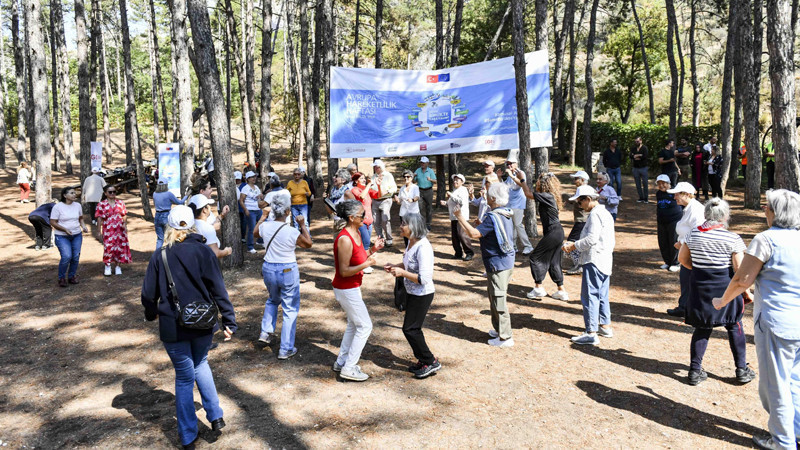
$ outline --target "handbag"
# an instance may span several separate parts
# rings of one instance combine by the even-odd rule
[[[166,247],[164,247],[161,253],[165,268],[170,292],[177,315],[177,321],[179,325],[185,328],[199,330],[204,330],[213,329],[217,322],[218,318],[218,308],[214,302],[194,301],[181,308],[177,291],[168,262]]]
[[[394,295],[394,299],[395,307],[401,312],[406,309],[407,301],[407,293],[404,282],[404,277],[395,277]]]

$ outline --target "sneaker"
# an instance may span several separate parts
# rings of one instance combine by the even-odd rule
[[[685,317],[685,309],[678,307],[677,308],[673,308],[666,311],[668,315],[675,317]]]
[[[620,195],[619,197],[618,195],[618,199],[620,202],[623,201],[623,197]]]
[[[598,336],[610,338],[614,336],[613,329],[610,327],[599,327],[598,332],[597,331]]]
[[[680,271],[680,265],[673,265],[668,268],[668,270],[671,272],[675,273]]]
[[[690,369],[688,375],[688,384],[694,386],[695,386],[704,381],[708,378],[707,373],[702,369],[697,370],[695,369]]]
[[[543,288],[538,288],[534,287],[531,291],[526,294],[527,298],[532,299],[538,299],[544,297],[548,295],[545,289]]]
[[[442,367],[438,359],[435,359],[434,362],[428,365],[425,365],[414,373],[415,378],[422,379],[434,374],[442,368]]]
[[[112,274],[111,264],[106,264],[104,270],[104,276],[111,276]]]
[[[78,278],[77,275],[76,276],[69,278],[68,279],[68,283],[71,284],[79,284]]]
[[[368,267],[362,270],[364,274],[369,274],[373,273],[374,269],[372,267]]]
[[[576,344],[583,345],[599,345],[599,340],[596,334],[583,333],[582,335],[571,338],[571,341]]]
[[[297,354],[297,349],[295,348],[290,349],[292,350],[286,351],[279,351],[277,358],[277,359],[282,360],[286,360]]]
[[[488,342],[489,345],[502,348],[512,347],[514,346],[514,342],[513,338],[510,338],[506,340],[503,340],[498,337],[497,338],[491,339]]]
[[[461,259],[464,261],[470,261],[474,258],[474,254],[467,254]]]
[[[341,372],[343,367],[342,365],[338,364],[339,363],[335,361],[332,367],[332,370],[336,372]]]
[[[97,221],[96,220],[92,220],[92,225],[95,226],[97,225]]]
[[[37,245],[33,248],[35,248],[35,250],[41,250],[41,246],[39,245]]]
[[[393,240],[386,240],[384,245],[386,246],[384,247],[392,247],[393,245]]]
[[[778,444],[775,443],[771,435],[763,436],[759,436],[753,435],[752,439],[754,444],[760,449],[769,450],[777,450],[781,448]]]
[[[121,267],[120,266],[116,266],[115,269],[115,275],[122,275]]]
[[[650,201],[646,199],[646,200],[643,201],[643,203],[647,204],[651,203]]]
[[[421,361],[417,361],[417,362],[409,366],[407,369],[409,372],[414,373],[418,371],[424,367],[425,365]]]
[[[743,368],[736,368],[736,378],[738,383],[744,384],[748,383],[753,380],[756,376],[756,374],[752,368],[748,365]]]
[[[459,254],[461,253],[458,254],[454,254],[452,257],[452,259],[461,259],[463,258],[463,254]]]
[[[523,249],[522,253],[524,256],[528,256],[533,252],[533,248],[532,247],[528,247],[524,249]]]
[[[61,287],[67,287],[67,280],[64,278],[60,278],[58,281],[58,285]]]
[[[569,294],[564,290],[557,290],[557,291],[550,295],[553,299],[565,301],[569,301]]]
[[[497,338],[499,337],[499,333],[493,329],[490,329],[488,332],[489,337],[494,338],[492,339]]]
[[[241,241],[241,243],[246,243],[246,239],[242,238]]]
[[[362,382],[368,380],[369,376],[361,371],[360,366],[357,365],[351,368],[342,368],[340,374],[341,378],[352,381]]]
[[[51,247],[52,249],[52,245],[43,245],[41,248],[42,251],[45,251],[50,249]]]
[[[670,266],[667,264],[662,264],[660,267],[660,269],[665,270],[669,268]]]
[[[638,198],[637,203],[643,203],[644,201],[643,199],[639,199]]]
[[[255,254],[257,251],[254,249],[250,249],[249,248],[248,253],[253,254]]]
[[[272,334],[268,333],[261,332],[257,341],[269,346],[272,342]]]
[[[582,273],[582,268],[581,266],[578,266],[573,268],[566,271],[567,276],[568,275],[581,275]]]

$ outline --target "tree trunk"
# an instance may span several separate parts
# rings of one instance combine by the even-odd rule
[[[251,121],[249,104],[249,100],[247,96],[247,79],[245,62],[241,56],[240,46],[233,9],[231,4],[231,0],[225,0],[226,7],[228,34],[229,42],[231,43],[235,61],[239,86],[239,93],[242,111],[242,117],[247,160],[251,165],[255,165],[254,149],[252,141]],[[207,98],[209,93],[205,92]]]
[[[307,3],[307,0],[298,0],[299,4],[300,40],[300,86],[299,93],[303,100],[302,102],[304,115],[304,122],[301,114],[301,132],[304,133],[304,143],[303,147],[309,169],[312,164],[317,164],[313,160],[312,150],[313,142],[313,124],[314,118],[313,110],[314,106],[311,100],[312,83],[311,76],[311,58],[310,33]],[[302,160],[297,164],[302,165]]]
[[[443,0],[435,0],[435,25],[436,29],[435,46],[435,62],[437,70],[444,68],[444,41],[443,18]],[[436,155],[436,162],[437,192],[437,199],[436,203],[438,204],[445,199],[447,187],[445,187],[450,185],[446,179],[445,170],[445,159],[443,155]]]
[[[154,18],[152,15],[148,23],[148,30],[149,34],[148,47],[148,52],[150,68],[151,84],[152,121],[153,131],[154,135],[153,140],[153,148],[157,152],[157,146],[161,141],[159,125],[159,105],[158,82],[156,68],[158,64],[156,53],[153,42],[155,33]]]
[[[97,74],[98,52],[98,38],[100,27],[100,22],[97,18],[97,12],[99,9],[99,4],[95,4],[96,0],[92,0],[89,16],[91,29],[89,39],[90,48],[89,55],[90,104],[91,114],[91,141],[97,141],[97,91],[98,81]]]
[[[6,76],[7,70],[6,59],[5,46],[5,42],[4,33],[0,33],[0,75],[2,76],[2,80],[0,80],[0,88],[2,88],[2,93],[3,99],[3,105],[8,104],[8,92]],[[4,17],[0,16],[0,29],[5,29]],[[2,158],[5,159],[4,151]]]
[[[262,17],[262,42],[261,57],[262,61],[261,66],[261,101],[260,124],[260,176],[262,180],[266,180],[266,176],[269,171],[271,146],[270,140],[271,138],[271,109],[272,93],[271,89],[272,63],[274,53],[273,48],[270,44],[273,41],[272,36],[272,0],[263,0]]]
[[[254,11],[253,0],[244,0],[243,5],[242,13],[244,17],[243,24],[243,40],[244,44],[242,47],[245,66],[246,84],[248,104],[251,121],[251,141],[254,151],[259,147],[259,140],[255,128],[252,123],[258,115],[257,113],[255,93],[255,68],[254,64],[255,52],[255,29],[253,19]]]
[[[131,60],[131,45],[128,25],[126,0],[119,0],[121,22],[123,62],[126,78],[126,104],[125,111],[126,133],[126,147],[130,146],[135,157],[136,171],[144,220],[153,221],[153,215],[150,207],[146,177],[143,164],[143,160],[138,128],[135,98],[135,92],[133,72]]]
[[[177,119],[176,130],[180,153],[181,175],[181,193],[191,184],[191,177],[194,171],[194,165],[195,145],[193,131],[191,80],[190,64],[188,48],[187,21],[187,9],[186,0],[170,0],[172,41],[174,52],[173,58],[176,76],[173,80],[173,84],[177,99]],[[200,132],[204,130],[201,125]]]
[[[587,95],[584,111],[583,129],[584,135],[584,168],[587,173],[592,174],[592,152],[591,127],[594,99],[595,95],[594,91],[592,63],[593,64],[596,29],[596,19],[599,0],[593,0],[589,21],[590,26],[587,38],[585,80]]]
[[[354,37],[353,56],[353,67],[359,68],[359,53],[360,15],[360,0],[356,0],[355,23]]]
[[[54,25],[53,40],[55,44],[57,61],[57,81],[55,84],[60,95],[60,103],[54,103],[54,109],[61,108],[61,115],[63,134],[63,144],[66,154],[66,165],[65,169],[67,174],[73,174],[74,152],[74,147],[72,134],[70,92],[69,63],[69,57],[67,52],[64,27],[62,7],[60,2],[51,2],[52,18]],[[54,118],[57,117],[54,113]]]
[[[27,120],[28,110],[26,94],[27,91],[23,47],[20,41],[19,13],[20,3],[16,0],[12,7],[12,19],[11,23],[12,31],[12,44],[14,52],[16,83],[16,91],[18,99],[17,130],[17,146],[16,157],[19,162],[28,160],[27,155],[27,128],[26,124]]]
[[[161,109],[161,117],[163,125],[164,140],[168,139],[168,119],[161,72],[161,64],[160,60],[156,18],[154,5],[154,1],[150,0],[149,4],[150,10],[150,22],[151,40],[153,60],[155,69],[153,90],[157,90],[157,94]],[[156,138],[153,144],[157,146],[159,142]],[[159,125],[154,123],[156,127]]]
[[[729,169],[729,177],[735,180],[738,179],[738,175],[740,167],[739,152],[742,142],[743,114],[742,99],[740,92],[736,90],[742,88],[738,86],[741,82],[736,78],[742,76],[741,71],[738,67],[734,67],[734,113],[732,139],[732,152],[731,161]],[[734,51],[734,55],[738,58],[739,54],[738,49]],[[734,61],[738,60],[734,57]]]
[[[375,19],[375,68],[383,68],[382,42],[382,30],[383,8],[384,4],[383,0],[376,0]],[[456,0],[462,3],[463,7],[463,0]]]
[[[453,28],[453,37],[451,49],[450,67],[456,67],[459,63],[459,54],[463,13],[464,0],[456,0],[456,8]],[[448,167],[451,178],[453,174],[460,173],[459,160],[459,154],[455,152],[448,154]]]
[[[679,77],[674,48],[675,43],[676,25],[673,20],[674,16],[674,0],[666,0],[667,18],[667,46],[666,50],[670,73],[670,78],[671,82],[670,87],[669,116],[669,138],[677,142],[677,118]]]
[[[325,32],[323,42],[323,69],[325,104],[328,108],[325,112],[325,121],[327,161],[329,186],[333,185],[333,178],[339,168],[339,160],[331,157],[330,126],[330,68],[333,63],[335,46],[336,46],[333,10],[333,0],[323,0],[323,8],[325,28]]]
[[[198,124],[198,148],[196,153],[199,155],[203,155],[205,152],[205,136],[207,127],[206,122],[206,113],[200,116],[197,122]],[[198,107],[204,109],[205,111],[204,98],[202,90],[202,85],[198,85]]]
[[[540,175],[549,171],[549,150],[545,147],[538,147],[533,149],[533,177],[523,163],[525,157],[521,155],[529,149],[520,149],[520,166],[528,175],[528,183],[533,185]],[[548,51],[547,12],[548,0],[535,0],[536,14],[535,30],[536,44],[536,50]],[[526,214],[526,222],[530,223],[533,229],[528,231],[532,235],[537,235],[535,224],[535,202],[528,200],[528,211]],[[526,102],[526,112],[528,111]],[[525,120],[529,123],[529,118]]]
[[[672,20],[674,29],[677,54],[677,58],[679,65],[679,78],[678,85],[677,108],[677,127],[681,127],[683,118],[683,92],[685,76],[685,65],[684,61],[679,28],[673,4],[671,9],[668,7],[667,11]]]
[[[99,79],[101,98],[103,121],[103,149],[105,154],[106,162],[109,166],[112,162],[112,156],[109,111],[109,92],[105,54],[105,43],[101,26],[100,31],[97,36],[98,53],[99,61]],[[97,23],[101,23],[102,19],[102,12],[100,9],[99,0],[92,0],[96,4],[93,8],[95,14]]]
[[[31,64],[29,68],[32,82],[33,120],[30,124],[32,140],[35,144],[36,172],[36,189],[35,193],[37,207],[49,202],[52,196],[51,179],[51,166],[52,162],[49,105],[47,86],[48,82],[47,75],[45,45],[41,20],[42,16],[40,0],[26,0],[25,4],[27,16],[26,39],[29,47]]]
[[[90,92],[89,65],[88,57],[89,45],[86,24],[84,0],[75,0],[75,6],[74,10],[76,23],[78,80],[79,90],[79,125],[80,135],[79,152],[81,185],[90,172],[90,143],[92,139],[92,118]]]
[[[570,114],[570,124],[568,150],[568,160],[570,165],[574,166],[576,161],[577,131],[578,119],[577,106],[575,98],[575,82],[577,67],[576,69],[577,43],[575,37],[575,30],[581,28],[586,10],[588,0],[584,0],[581,9],[580,17],[576,25],[571,23],[569,35],[570,57],[569,82]]]
[[[212,151],[215,164],[215,175],[218,188],[220,205],[227,205],[232,209],[236,208],[237,192],[233,176],[234,168],[230,146],[230,135],[227,126],[224,100],[210,27],[206,0],[188,0],[188,12],[192,28],[192,38],[199,71],[197,77],[202,90],[209,123]],[[232,256],[223,259],[223,264],[229,267],[240,267],[243,262],[243,250],[239,243],[241,235],[239,219],[238,214],[230,214],[222,223],[222,241],[233,249]]]
[[[744,130],[745,134],[744,140],[747,151],[748,162],[744,204],[745,208],[756,209],[760,208],[761,160],[758,124],[759,98],[758,87],[755,83],[756,72],[760,73],[760,68],[754,60],[754,25],[752,20],[753,2],[749,0],[734,0],[737,4],[737,43],[740,53],[736,70],[742,72],[742,76],[737,78],[736,95],[741,98]]]
[[[791,7],[788,0],[767,0],[767,38],[770,61],[769,73],[772,88],[771,101],[771,113],[773,120],[772,138],[776,169],[775,178],[777,188],[790,190],[796,192],[800,189],[800,167],[798,167],[797,141],[795,121],[796,111],[794,74],[793,67],[793,37],[791,17]]]
[[[115,35],[115,55],[116,77],[116,93],[117,101],[122,101],[123,91],[124,87],[122,78],[122,74],[120,62],[121,58],[119,49],[120,45]]]
[[[731,98],[735,53],[735,33],[734,29],[735,25],[735,4],[732,4],[729,11],[728,24],[728,35],[724,57],[721,99],[720,126],[720,141],[722,161],[721,176],[721,186],[724,196],[729,175],[730,166],[738,147],[732,147],[731,140]],[[694,67],[693,70],[693,88],[696,81],[696,75]]]
[[[509,0],[508,4],[500,23],[497,30],[494,35],[490,43],[483,61],[488,61],[491,57],[496,49],[497,43],[501,35],[506,22],[511,13],[512,6],[512,2],[513,1]]]
[[[321,71],[322,35],[321,14],[322,2],[316,3],[313,62],[310,76],[304,85],[308,85],[306,101],[307,113],[306,136],[306,147],[308,166],[308,174],[320,192],[324,191],[324,182],[322,174],[322,166],[320,156],[320,135],[319,96],[321,85]]]
[[[230,56],[230,48],[231,48],[229,32],[226,19],[225,25],[221,27],[224,34],[225,64],[225,76],[226,80],[225,89],[226,94],[225,98],[226,102],[226,110],[227,124],[229,131],[231,128],[232,108],[231,81],[232,64]]]
[[[6,100],[6,93],[4,88],[4,92],[0,92],[0,169],[6,169],[6,159],[5,155],[7,140],[6,115],[5,116]],[[6,77],[5,72],[5,65],[2,61],[5,59],[4,50],[2,50],[3,44],[2,33],[0,33],[0,64],[0,87],[5,87],[5,81]],[[3,30],[3,22],[1,17],[0,20],[0,30]]]
[[[645,71],[645,75],[648,91],[650,122],[651,124],[655,124],[655,112],[653,88],[652,80],[650,72],[650,67],[648,62],[646,50],[644,42],[642,27],[638,15],[636,8],[635,0],[631,0],[631,5],[633,16],[637,26],[639,37],[639,41],[642,54],[642,60]]]
[[[58,72],[57,55],[54,36],[55,35],[53,15],[56,8],[51,7],[49,13],[49,36],[48,43],[50,48],[51,68],[51,90],[53,109],[53,117],[50,136],[51,140],[51,147],[53,150],[53,171],[60,171],[60,154],[63,155],[63,150],[59,136],[58,103]],[[0,147],[4,155],[6,148]]]
[[[700,102],[699,98],[700,94],[699,85],[697,74],[696,51],[696,43],[695,36],[696,28],[697,0],[690,0],[691,13],[690,14],[689,41],[691,82],[693,95],[692,102],[692,124],[695,128],[699,126],[700,108]],[[728,93],[728,111],[730,110],[730,96]],[[728,116],[731,114],[728,112]],[[727,51],[726,56],[727,59]]]
[[[564,99],[563,78],[564,60],[568,33],[574,19],[574,12],[575,0],[565,0],[564,13],[560,31],[557,30],[557,15],[554,7],[553,17],[555,41],[554,75],[553,86],[553,109],[551,119],[551,128],[553,135],[560,143],[564,138],[559,131],[562,118],[564,115]],[[563,148],[560,144],[558,148]]]

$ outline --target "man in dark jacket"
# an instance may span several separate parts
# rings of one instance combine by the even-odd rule
[[[649,203],[648,181],[648,173],[649,155],[648,148],[644,146],[641,137],[636,137],[634,146],[631,148],[630,155],[632,162],[632,170],[639,198],[636,202]]]
[[[609,148],[603,153],[603,164],[609,177],[611,186],[616,190],[617,194],[621,197],[622,193],[621,176],[622,150],[616,148],[618,144],[616,139],[612,139],[609,144]]]

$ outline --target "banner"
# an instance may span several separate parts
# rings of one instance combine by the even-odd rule
[[[158,164],[159,180],[165,180],[169,190],[174,193],[177,197],[181,198],[180,186],[181,188],[180,169],[180,164],[179,143],[158,144]]]
[[[90,142],[90,152],[91,168],[92,170],[96,169],[101,170],[102,166],[102,158],[103,142]]]
[[[518,148],[516,93],[513,57],[480,63],[435,71],[418,71],[332,67],[330,96],[331,156],[336,158],[414,156],[491,151]],[[529,121],[531,129],[531,147],[552,146],[548,56],[546,50],[525,54]]]

